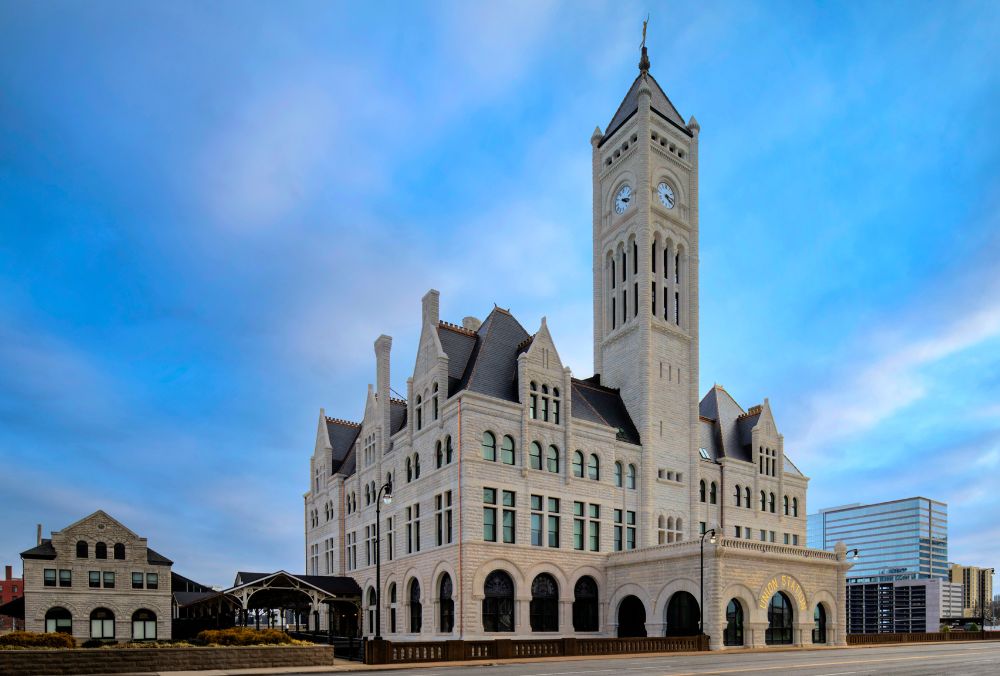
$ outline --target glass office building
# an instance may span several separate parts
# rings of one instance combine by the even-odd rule
[[[807,538],[809,547],[833,551],[837,541],[843,541],[849,550],[859,549],[859,559],[847,573],[847,583],[873,583],[917,579],[949,579],[947,540],[947,504],[921,497],[865,505],[855,504],[825,509],[807,517]]]

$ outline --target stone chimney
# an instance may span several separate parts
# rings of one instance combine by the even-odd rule
[[[422,320],[424,324],[430,323],[432,327],[436,328],[439,322],[439,302],[440,294],[437,290],[431,289],[422,297]]]
[[[478,331],[482,323],[479,319],[473,316],[468,316],[463,319],[462,323],[463,327],[471,331]]]
[[[388,451],[391,433],[390,420],[390,354],[392,341],[391,337],[383,334],[374,343],[377,366],[376,393],[380,423],[382,428],[382,441],[381,455]]]
[[[36,544],[41,546],[42,540],[42,524],[37,524],[36,537]]]
[[[8,581],[12,580],[12,565],[6,565],[5,568],[5,580]]]

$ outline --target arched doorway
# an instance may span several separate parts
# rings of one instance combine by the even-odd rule
[[[482,603],[482,616],[483,628],[485,632],[514,632],[514,584],[509,574],[501,570],[495,570],[488,575],[484,583],[484,597]]]
[[[736,599],[731,599],[726,610],[726,616],[727,624],[724,633],[724,646],[740,646],[744,645],[744,615],[742,604]]]
[[[828,641],[826,635],[827,631],[826,625],[827,623],[827,617],[825,609],[822,604],[817,604],[814,613],[814,626],[812,632],[812,643],[824,644]]]
[[[635,595],[629,595],[624,598],[619,605],[618,612],[618,637],[647,637],[645,624],[646,618],[646,613],[644,604]]]
[[[595,631],[599,630],[598,621],[598,591],[597,584],[591,576],[583,576],[577,582],[574,589],[573,618],[574,630],[578,632]]]
[[[772,596],[768,608],[768,627],[765,633],[766,645],[787,645],[793,643],[793,633],[792,629],[793,613],[790,599],[782,592],[777,592]]]
[[[533,580],[531,588],[532,596],[529,608],[530,625],[533,632],[549,632],[558,631],[558,585],[553,577],[547,573],[541,573]]]
[[[666,636],[692,636],[699,634],[699,613],[697,600],[691,594],[685,591],[678,591],[672,595],[666,610]]]

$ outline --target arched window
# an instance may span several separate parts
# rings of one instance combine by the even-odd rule
[[[443,447],[442,442],[439,440],[436,442],[435,455],[436,468],[441,468],[444,463],[444,458]]]
[[[614,479],[616,487],[623,487],[623,465],[619,462],[615,462],[614,467]]]
[[[367,592],[368,624],[368,633],[373,634],[375,633],[375,628],[376,598],[374,587],[369,587]]]
[[[492,461],[496,461],[496,437],[492,432],[486,431],[483,436],[482,447],[482,455],[484,460]]]
[[[743,632],[744,616],[742,605],[737,599],[731,599],[726,610],[726,617],[727,625],[724,631],[724,646],[740,646],[744,645],[744,636]]]
[[[635,465],[629,464],[627,468],[626,475],[626,488],[631,489],[636,489],[636,469]]]
[[[439,388],[438,383],[434,382],[432,390],[433,394],[433,419],[437,420],[439,416],[439,405],[438,392]]]
[[[779,591],[773,595],[768,606],[768,627],[765,633],[766,644],[773,645],[792,644],[792,624],[793,620],[791,602],[785,594]]]
[[[391,583],[389,586],[389,631],[394,634],[397,630],[397,588],[395,583]]]
[[[95,544],[95,558],[100,559],[107,559],[107,545],[103,542],[99,542]]]
[[[365,504],[366,506],[370,504],[371,500],[370,489],[368,485],[366,483],[365,488]]]
[[[710,485],[710,504],[717,504],[717,484],[713,481]]]
[[[559,473],[559,452],[556,446],[550,445],[547,452],[547,471],[554,473]]]
[[[699,486],[699,498],[702,503],[706,502],[706,491],[707,489],[705,480],[701,480]]]
[[[573,476],[583,478],[583,454],[579,449],[573,453],[572,466],[572,470]]]
[[[67,609],[60,607],[53,607],[48,610],[45,615],[45,632],[50,633],[60,632],[72,634],[72,615]]]
[[[598,631],[598,591],[597,584],[591,576],[583,576],[576,583],[574,589],[574,600],[572,609],[574,631],[581,632]]]
[[[405,466],[407,481],[409,484],[413,479],[413,472],[412,461],[411,457],[407,457],[405,461]]]
[[[89,549],[87,541],[79,540],[76,545],[76,554],[77,558],[88,558],[89,554]]]
[[[539,632],[558,631],[558,585],[552,576],[546,573],[541,573],[533,580],[531,589],[532,597],[530,604],[530,624],[532,632]]]
[[[109,610],[105,608],[97,608],[90,614],[90,638],[97,639],[114,639],[115,635],[115,623],[114,614]]]
[[[760,497],[761,511],[767,511],[767,497],[765,491],[760,491]]]
[[[822,604],[817,604],[814,613],[814,625],[812,633],[812,643],[826,643],[826,612]]]
[[[588,478],[592,480],[599,480],[599,473],[600,475],[599,467],[600,463],[597,454],[591,454],[589,458],[588,467]]]
[[[747,486],[745,489],[745,507],[752,510],[751,491],[751,487]]]
[[[445,463],[450,464],[453,459],[453,449],[452,440],[449,434],[445,439]]]
[[[786,495],[784,496],[783,497],[783,510],[785,516],[789,515],[789,499],[787,495]]]
[[[156,615],[152,611],[144,609],[139,609],[132,614],[132,639],[136,641],[153,640],[157,640],[157,628]]]
[[[448,573],[444,573],[441,579],[439,589],[439,621],[440,631],[444,633],[449,633],[453,631],[454,627],[454,611],[453,588],[452,581]]]
[[[119,560],[125,560],[125,545],[121,543],[116,543],[113,549],[114,555],[114,559]]]
[[[501,460],[502,464],[515,465],[515,446],[513,438],[508,435],[503,437],[501,449]]]
[[[422,605],[420,599],[420,586],[418,580],[414,579],[410,583],[409,599],[410,613],[410,632],[415,633],[420,633],[422,629]]]
[[[501,570],[496,570],[489,574],[484,583],[484,597],[482,603],[482,618],[484,632],[514,632],[514,588],[513,581],[507,573]]]
[[[737,484],[735,487],[735,506],[738,507],[742,506],[742,490],[741,486]]]
[[[414,479],[418,479],[420,475],[420,461],[419,454],[415,453],[413,456],[414,462]]]
[[[416,399],[415,409],[416,417],[416,428],[418,431],[422,429],[422,398],[419,394]]]
[[[775,499],[775,495],[773,492],[769,494],[769,510],[771,513],[775,513],[775,506],[776,508]]]
[[[542,469],[541,445],[537,442],[532,442],[529,451],[529,465],[530,469]]]
[[[798,502],[797,497],[793,497],[792,500],[792,516],[797,517],[798,517]]]

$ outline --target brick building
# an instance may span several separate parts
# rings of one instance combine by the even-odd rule
[[[13,577],[13,567],[7,564],[4,569],[5,571],[4,578],[0,583],[0,606],[3,606],[14,601],[19,598],[23,597],[23,579]],[[23,629],[24,625],[22,620],[10,616],[0,615],[0,632]]]
[[[543,317],[532,334],[508,311],[495,306],[484,320],[467,316],[459,325],[440,320],[438,291],[424,295],[418,351],[404,400],[390,397],[390,336],[375,340],[376,383],[368,389],[363,419],[355,422],[320,415],[304,501],[305,561],[308,574],[352,576],[361,585],[365,634],[372,635],[378,611],[384,635],[394,641],[526,637],[696,635],[703,594],[705,631],[713,648],[821,642],[843,644],[845,549],[827,552],[805,548],[808,479],[788,457],[768,400],[745,409],[720,385],[699,399],[699,126],[693,117],[686,123],[651,74],[644,48],[639,73],[605,131],[592,134],[594,375],[580,380],[563,363]],[[381,510],[381,549],[376,541],[375,517],[381,486],[392,484],[392,503]],[[376,609],[375,559],[382,552],[381,607]]]

